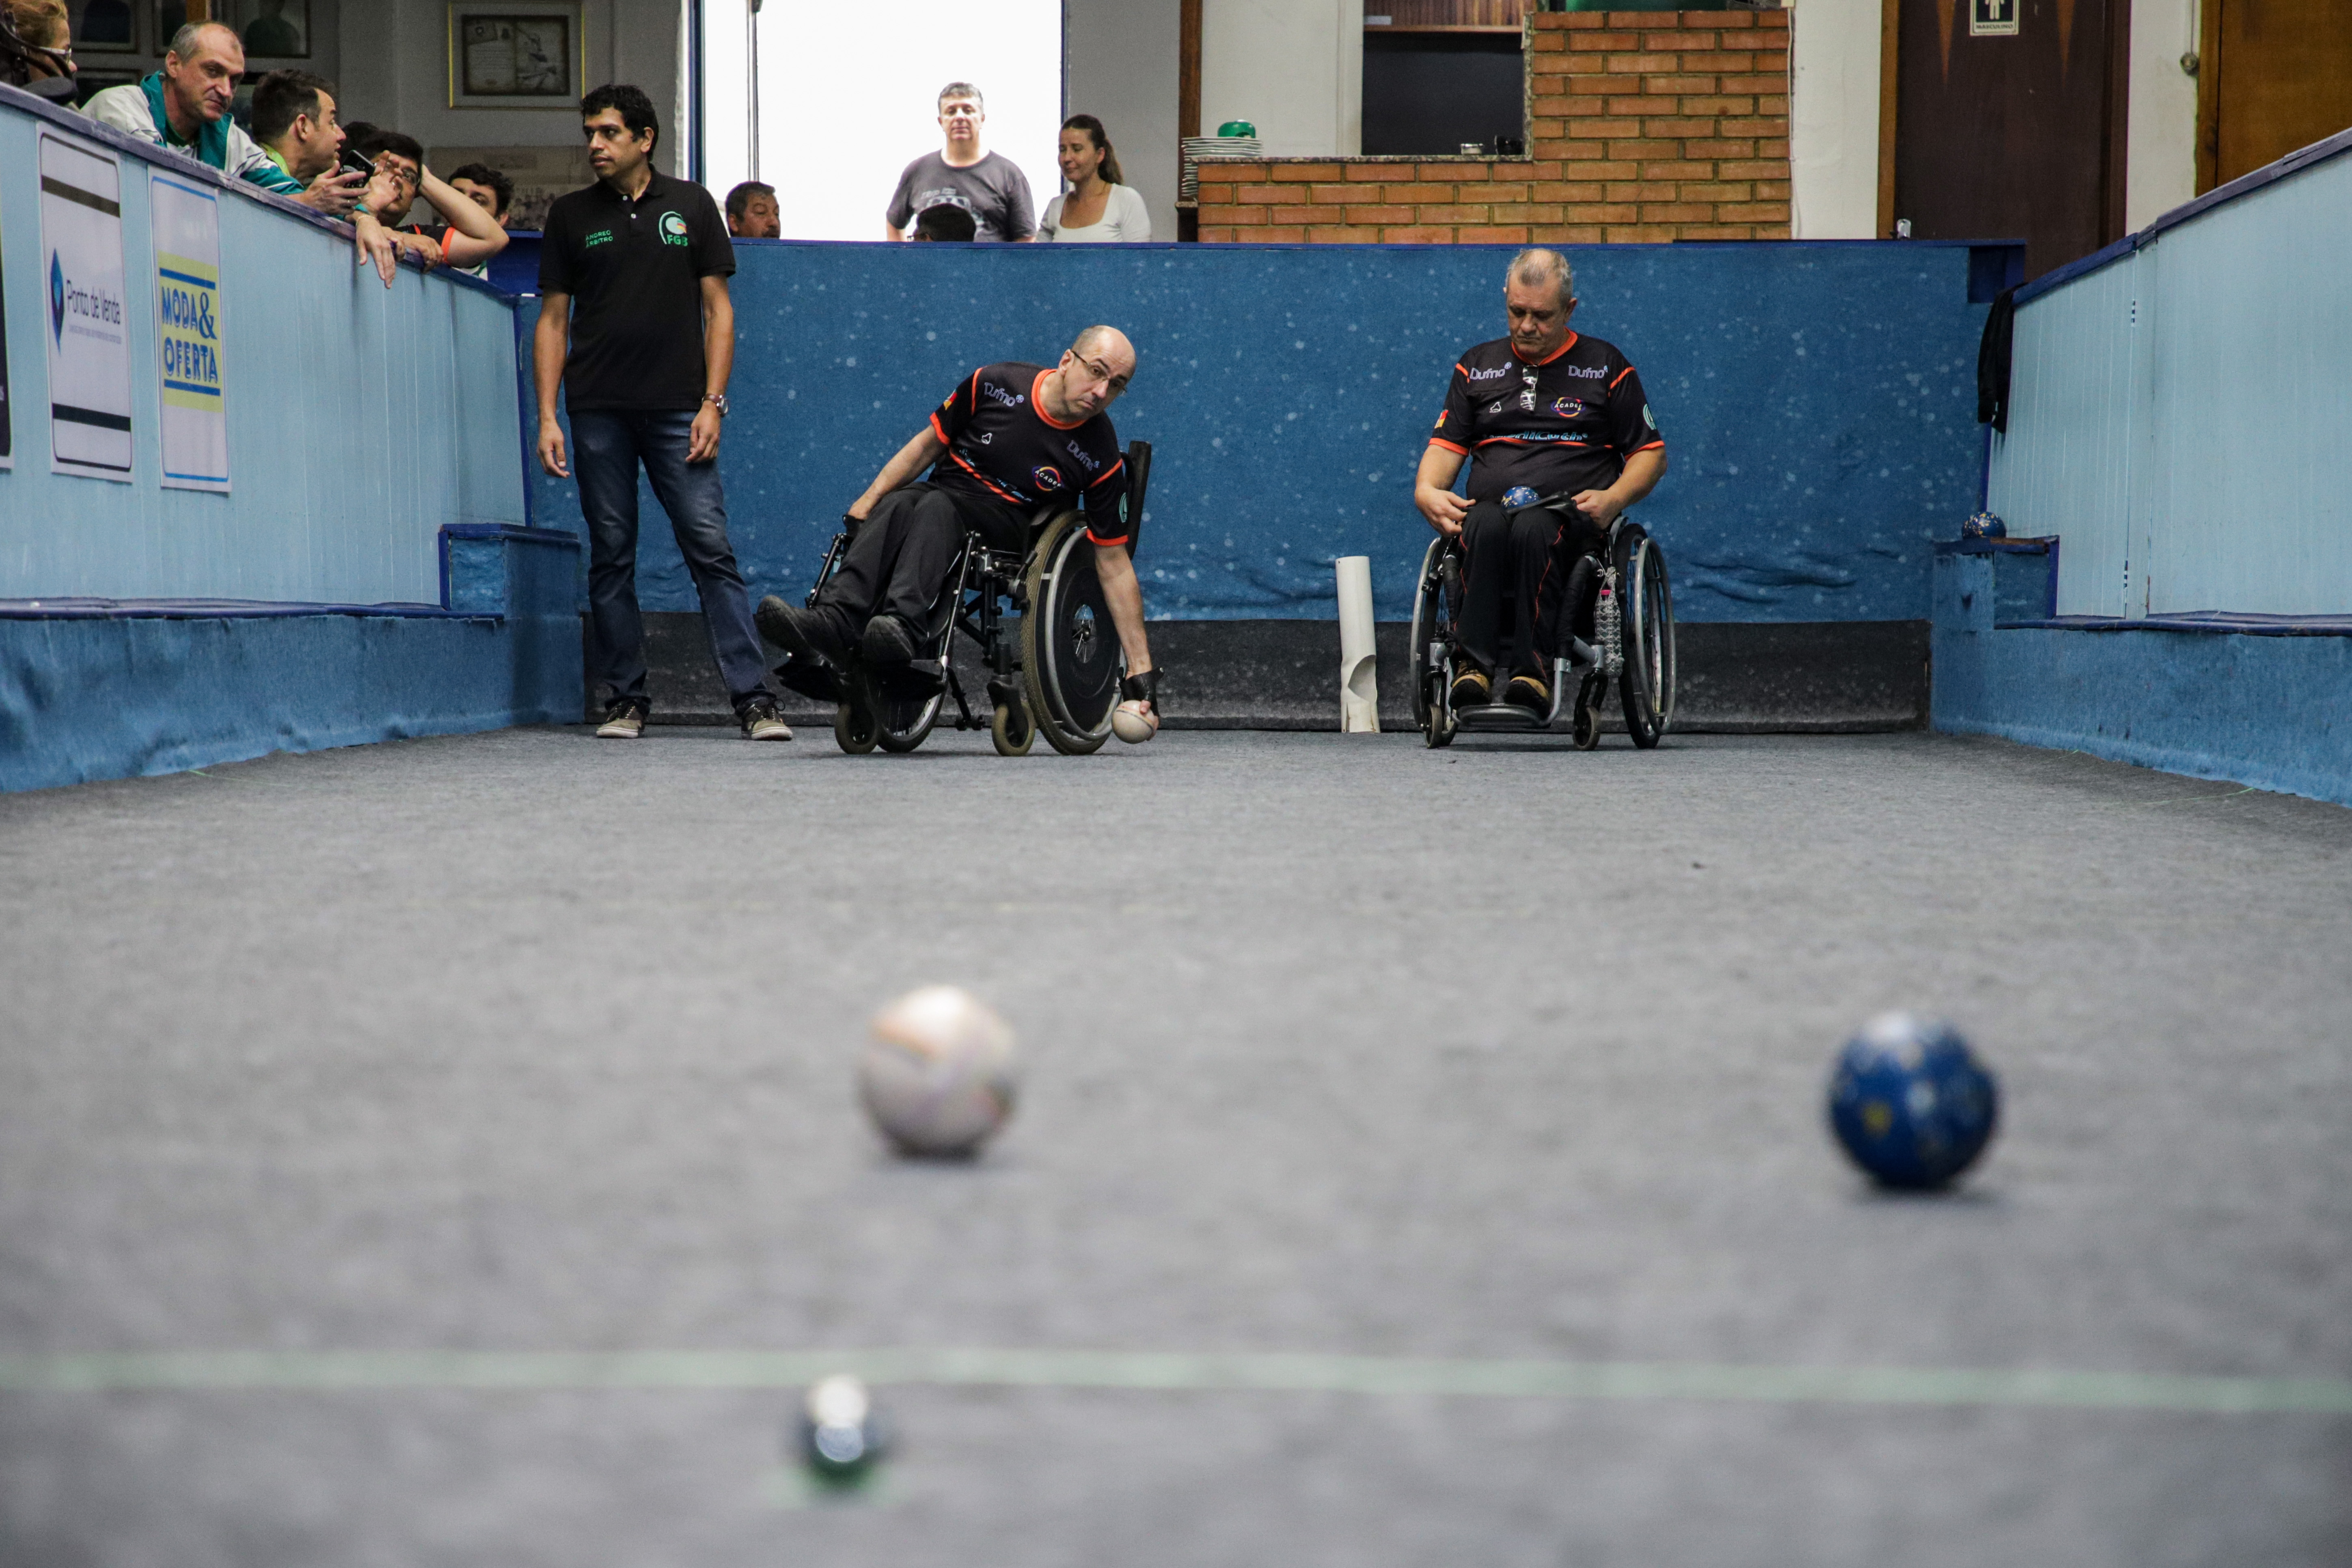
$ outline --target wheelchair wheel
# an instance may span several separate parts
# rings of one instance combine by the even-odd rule
[[[1025,703],[1015,701],[999,706],[994,710],[991,724],[992,740],[1000,755],[1015,756],[1026,755],[1030,751],[1036,734],[1036,727],[1029,716]]]
[[[1629,733],[1639,749],[1655,748],[1671,725],[1675,687],[1675,646],[1670,584],[1664,556],[1642,529],[1629,525],[1621,531],[1612,552],[1618,573],[1622,607],[1623,668],[1620,680],[1621,700]]]
[[[1036,728],[1057,752],[1085,755],[1098,750],[1111,734],[1111,714],[1119,700],[1123,657],[1079,513],[1070,510],[1053,519],[1040,535],[1024,571],[1025,605],[1020,630],[1026,705]]]
[[[876,739],[882,750],[895,753],[911,752],[922,744],[935,724],[944,699],[943,689],[924,694],[898,695],[883,691],[874,691],[871,701],[877,722]]]
[[[1429,749],[1448,745],[1457,732],[1450,705],[1451,658],[1446,652],[1453,641],[1453,616],[1447,600],[1444,565],[1448,556],[1448,542],[1443,536],[1433,539],[1426,551],[1414,602],[1410,636],[1412,713]]]
[[[843,752],[855,755],[869,754],[877,746],[879,737],[879,727],[872,711],[858,696],[854,695],[836,705],[834,731],[837,744]]]

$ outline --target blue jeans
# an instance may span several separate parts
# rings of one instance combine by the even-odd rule
[[[590,540],[589,591],[593,636],[592,676],[623,700],[647,700],[643,625],[635,588],[638,531],[637,469],[640,462],[669,521],[698,592],[715,662],[739,714],[746,702],[766,691],[764,660],[743,580],[728,538],[722,485],[716,461],[689,465],[687,460],[693,411],[586,411],[571,414],[572,459]]]

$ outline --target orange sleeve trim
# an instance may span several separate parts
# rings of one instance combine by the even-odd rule
[[[1608,390],[1613,392],[1618,384],[1623,380],[1625,376],[1633,373],[1633,367],[1629,363],[1610,384]]]
[[[1442,438],[1433,437],[1429,443],[1430,446],[1445,449],[1465,457],[1472,455],[1468,447]]]
[[[933,411],[929,417],[929,422],[936,437],[943,443],[950,443],[950,438],[941,424],[937,411]]]
[[[1662,437],[1635,448],[1628,456],[1643,451],[1654,449],[1663,449],[1665,445]]]
[[[1097,546],[1110,547],[1125,544],[1130,536],[1124,534],[1113,539],[1106,539],[1097,536],[1090,526],[1086,531],[1087,538]]]

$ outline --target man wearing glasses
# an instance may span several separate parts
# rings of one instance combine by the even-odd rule
[[[1130,535],[1126,470],[1108,406],[1126,390],[1137,360],[1129,341],[1115,328],[1097,325],[1082,331],[1053,369],[1018,361],[988,364],[961,381],[847,510],[852,537],[838,568],[808,608],[771,595],[758,606],[757,625],[769,640],[798,658],[842,665],[854,654],[877,671],[902,669],[932,645],[952,607],[942,590],[964,535],[976,531],[992,550],[1025,551],[1031,520],[1042,509],[1078,498],[1083,505],[1097,569],[1128,664],[1127,705],[1140,715],[1152,708],[1153,676],[1140,591],[1126,546]],[[929,468],[927,481],[908,483]]]

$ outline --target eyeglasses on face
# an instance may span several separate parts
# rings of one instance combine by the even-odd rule
[[[1073,352],[1073,355],[1097,380],[1107,384],[1114,394],[1123,393],[1128,387],[1129,377],[1126,375],[1115,376],[1108,366],[1088,356]]]

